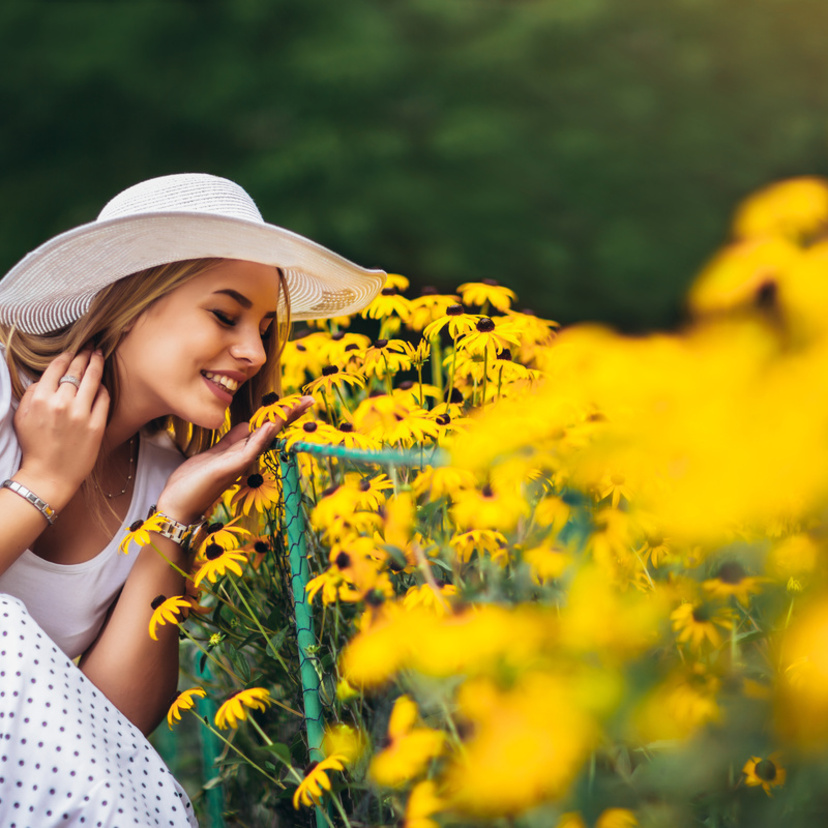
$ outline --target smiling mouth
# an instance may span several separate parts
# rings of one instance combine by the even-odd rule
[[[202,377],[203,376],[226,391],[231,394],[235,393],[238,389],[240,384],[239,382],[226,376],[206,371],[202,371]]]

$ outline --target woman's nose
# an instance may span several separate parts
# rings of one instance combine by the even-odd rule
[[[263,341],[258,329],[251,331],[243,331],[239,330],[239,336],[230,348],[231,355],[235,358],[246,362],[258,369],[266,362],[267,355]]]

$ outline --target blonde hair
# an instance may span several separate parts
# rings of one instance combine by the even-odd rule
[[[101,348],[105,362],[103,382],[111,397],[111,413],[116,407],[119,397],[115,359],[116,349],[139,316],[154,303],[188,281],[206,272],[224,260],[216,258],[172,262],[157,266],[120,279],[97,293],[86,313],[71,325],[43,335],[25,333],[15,328],[0,325],[0,341],[3,345],[15,395],[20,398],[26,390],[22,375],[37,380],[55,357],[66,351],[76,352],[85,347]],[[277,302],[284,296],[285,318],[276,318],[264,342],[266,360],[261,370],[236,393],[229,410],[231,426],[247,420],[261,403],[261,398],[268,391],[281,391],[280,356],[289,335],[290,319],[290,303],[283,271],[275,266],[277,277]],[[172,415],[152,421],[144,428],[151,433],[168,430],[183,453],[188,456],[199,452],[215,443],[218,432],[195,425]]]

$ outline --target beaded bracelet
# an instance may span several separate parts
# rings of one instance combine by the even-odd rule
[[[27,488],[15,480],[7,479],[2,484],[2,488],[7,488],[14,492],[22,497],[39,511],[43,515],[50,525],[53,525],[57,517],[57,512],[44,501]]]

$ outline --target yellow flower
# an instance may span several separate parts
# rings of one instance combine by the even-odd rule
[[[403,606],[407,609],[415,607],[423,607],[431,610],[440,616],[447,615],[451,610],[449,599],[457,594],[457,587],[451,584],[442,585],[437,593],[428,583],[418,586],[412,586],[406,592],[403,598]]]
[[[348,386],[362,388],[365,384],[362,376],[341,369],[335,365],[328,365],[323,368],[320,376],[304,386],[303,391],[307,394],[325,393],[331,398],[334,393],[334,388],[341,388]]]
[[[409,288],[410,282],[408,278],[400,274],[392,273],[388,273],[384,285],[385,288],[393,288],[399,291],[404,291]]]
[[[477,552],[479,557],[484,552],[488,553],[492,560],[508,560],[507,539],[500,531],[485,529],[475,529],[453,536],[450,540],[450,545],[460,561],[464,563],[468,563],[473,552]]]
[[[396,287],[385,287],[381,292],[360,314],[363,318],[382,319],[389,317],[398,317],[404,324],[408,319],[411,312],[410,301],[401,295]]]
[[[250,428],[251,432],[266,422],[272,422],[280,426],[285,424],[291,411],[306,399],[300,394],[293,394],[281,398],[274,392],[270,392],[262,397],[262,404],[250,418]]]
[[[249,688],[237,692],[230,696],[219,708],[215,716],[215,724],[219,729],[236,728],[239,722],[245,720],[248,715],[247,708],[265,711],[268,705],[273,704],[268,690],[263,688]]]
[[[806,240],[828,227],[828,182],[818,177],[799,177],[773,184],[748,197],[741,205],[734,220],[734,235],[743,238],[751,238],[759,236],[783,236],[796,241]]]
[[[305,442],[323,445],[339,444],[341,440],[341,432],[329,424],[321,421],[311,420],[303,423],[293,424],[283,432],[287,449],[292,448],[297,442]]]
[[[378,784],[384,787],[400,787],[424,772],[430,761],[441,754],[446,736],[442,731],[416,726],[419,717],[416,703],[404,694],[398,698],[392,711],[388,726],[388,746],[373,757],[369,770],[369,776]]]
[[[332,786],[326,773],[333,770],[343,771],[347,758],[343,755],[332,755],[311,766],[295,792],[293,798],[293,807],[299,811],[300,804],[309,807],[319,804],[324,791],[330,791]]]
[[[523,551],[521,557],[530,567],[533,580],[540,585],[561,577],[571,561],[571,556],[559,547],[543,544]]]
[[[454,295],[441,295],[433,288],[425,287],[422,291],[422,295],[410,301],[411,314],[406,325],[413,331],[422,331],[428,324],[445,315],[447,310],[450,306],[459,304],[459,298]]]
[[[465,304],[474,305],[484,308],[489,304],[502,312],[507,312],[517,297],[513,291],[500,285],[494,279],[485,279],[480,282],[465,283],[459,286],[457,290]]]
[[[716,578],[707,580],[703,584],[706,591],[710,594],[717,597],[726,597],[733,596],[744,606],[748,605],[751,594],[761,592],[761,583],[768,579],[756,577],[748,577],[741,565],[736,562],[729,562],[722,565]]]
[[[202,531],[205,535],[198,548],[198,558],[203,559],[206,550],[210,543],[220,545],[224,550],[238,547],[241,539],[252,534],[251,532],[238,524],[240,518],[235,518],[226,523],[217,521],[204,526]]]
[[[424,780],[413,787],[407,803],[404,817],[401,828],[439,828],[438,824],[430,817],[441,809],[442,802],[436,794],[436,786],[432,780]]]
[[[136,521],[125,530],[127,534],[122,540],[119,546],[119,551],[128,555],[130,544],[134,544],[139,547],[143,547],[151,543],[149,532],[156,531],[160,528],[160,515],[154,514],[144,521]]]
[[[239,576],[242,576],[242,566],[249,561],[248,553],[241,550],[226,550],[217,544],[209,544],[206,548],[204,554],[205,561],[199,568],[194,577],[194,586],[198,587],[206,577],[211,583],[215,583],[218,577],[225,575],[228,570]]]
[[[400,371],[411,369],[415,349],[411,344],[403,340],[395,339],[377,339],[365,353],[364,362],[364,370],[367,376],[375,376],[381,380],[389,375],[393,376]]]
[[[324,734],[322,747],[325,754],[329,756],[337,755],[343,757],[343,760],[350,764],[357,762],[363,754],[368,744],[366,735],[363,730],[354,728],[345,724],[339,723],[327,729]]]
[[[182,616],[182,611],[188,611],[191,607],[191,601],[185,596],[174,596],[168,599],[164,595],[159,595],[151,603],[153,610],[149,624],[149,635],[154,640],[158,640],[156,633],[157,627],[170,623],[177,624],[187,616]]]
[[[631,810],[622,808],[608,808],[602,812],[595,824],[595,828],[636,828],[639,824],[635,815]]]
[[[631,499],[631,492],[629,484],[624,475],[617,473],[604,475],[599,492],[599,501],[609,497],[611,498],[611,505],[613,509],[617,509],[622,496],[628,503]]]
[[[260,512],[273,507],[278,503],[281,492],[279,482],[271,472],[266,471],[262,473],[256,472],[248,476],[232,499],[232,507],[240,506],[242,513],[246,516],[250,514],[251,509]]]
[[[509,322],[498,322],[486,316],[481,316],[475,324],[475,329],[458,340],[457,347],[458,351],[466,351],[473,356],[482,357],[487,356],[490,362],[494,362],[499,351],[508,350],[510,346],[519,344],[519,336],[517,332],[509,329]]]
[[[458,491],[466,491],[475,487],[476,483],[474,474],[468,470],[460,469],[451,466],[439,467],[426,466],[417,476],[412,485],[412,489],[418,498],[428,493],[428,499],[432,502],[444,497],[451,497]]]
[[[470,333],[475,330],[479,315],[466,314],[462,305],[458,304],[449,306],[446,310],[446,315],[435,320],[427,325],[423,332],[424,338],[431,339],[438,334],[446,327],[450,336],[456,340],[459,336]]]
[[[169,709],[167,716],[169,728],[172,729],[174,723],[181,720],[181,712],[193,708],[196,702],[196,697],[206,697],[206,691],[200,687],[196,687],[180,692],[175,699]]]
[[[492,485],[487,485],[479,490],[457,492],[454,504],[451,509],[452,516],[460,529],[485,529],[508,530],[514,528],[519,518],[528,513],[528,505],[519,492],[514,489],[509,490],[506,486],[496,488]]]
[[[742,770],[745,777],[745,783],[749,786],[761,786],[768,796],[772,796],[771,788],[784,785],[786,778],[786,770],[779,763],[779,754],[773,754],[766,758],[753,756],[746,762]]]
[[[682,604],[670,614],[673,628],[678,634],[677,641],[682,642],[688,642],[693,650],[700,650],[706,639],[715,649],[722,645],[722,637],[717,627],[729,630],[732,626],[732,615],[728,609],[712,610],[709,606],[702,604],[695,604],[689,601]]]

